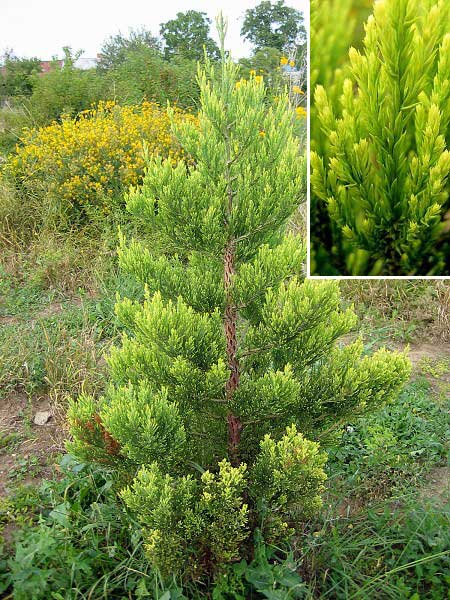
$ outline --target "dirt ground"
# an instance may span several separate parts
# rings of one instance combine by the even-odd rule
[[[0,401],[0,441],[4,441],[0,447],[0,496],[8,494],[17,484],[36,483],[51,476],[54,459],[64,448],[64,425],[62,415],[55,411],[46,398],[29,399],[26,394],[19,392],[13,392]],[[34,424],[34,419],[39,412],[43,415],[48,414],[48,421],[41,425]]]
[[[423,359],[430,359],[433,361],[438,361],[445,360],[446,358],[450,359],[450,344],[440,343],[422,343],[418,345],[411,345],[409,351],[409,356],[411,361],[415,366],[419,365]],[[444,374],[444,381],[450,381],[450,372]]]

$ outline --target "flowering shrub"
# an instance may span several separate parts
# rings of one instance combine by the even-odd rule
[[[170,133],[170,119],[167,113],[156,104],[147,102],[133,106],[119,106],[112,102],[100,102],[97,107],[83,112],[76,119],[64,118],[61,123],[53,123],[46,127],[35,129],[25,129],[20,143],[5,168],[14,178],[18,186],[26,191],[45,194],[52,200],[59,200],[66,211],[82,213],[90,206],[99,206],[107,213],[114,198],[120,197],[124,190],[139,183],[144,173],[145,154],[159,154],[175,163],[183,156],[183,151]],[[175,108],[172,115],[175,122],[195,118]]]

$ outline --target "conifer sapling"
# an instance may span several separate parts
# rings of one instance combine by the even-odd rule
[[[145,285],[145,303],[121,299],[115,309],[124,329],[122,343],[108,357],[113,381],[103,399],[83,396],[71,406],[72,451],[82,457],[111,465],[124,485],[120,495],[142,524],[149,562],[165,576],[176,575],[185,581],[215,578],[230,564],[249,555],[254,532],[258,529],[265,541],[287,543],[301,521],[319,511],[324,480],[325,454],[317,441],[346,418],[392,399],[409,373],[406,356],[381,350],[363,358],[361,341],[342,348],[335,342],[356,324],[353,310],[341,310],[338,286],[332,281],[318,283],[303,279],[304,244],[289,231],[289,221],[304,197],[305,164],[294,135],[294,114],[285,97],[270,105],[261,76],[237,81],[237,67],[223,55],[217,68],[208,63],[199,73],[201,104],[198,126],[188,123],[174,126],[174,133],[191,160],[173,167],[170,161],[151,158],[142,188],[132,190],[127,199],[127,208],[155,231],[164,252],[138,241],[121,239],[119,251],[120,265]]]

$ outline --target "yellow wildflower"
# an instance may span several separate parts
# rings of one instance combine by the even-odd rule
[[[291,60],[289,62],[289,66],[292,67],[296,66],[295,65],[295,61]]]
[[[292,89],[293,92],[297,94],[304,95],[304,93],[302,89],[299,86],[295,85],[294,85]]]
[[[296,107],[295,111],[298,118],[302,118],[306,117],[307,113],[304,107],[300,106],[298,107]]]
[[[280,64],[283,66],[287,65],[289,61],[288,62],[288,58],[287,58],[283,56],[283,57],[280,58]]]
[[[136,106],[119,106],[109,100],[82,112],[77,119],[66,118],[60,123],[55,122],[44,128],[24,130],[20,145],[8,161],[6,169],[29,191],[43,190],[49,197],[53,195],[76,207],[87,205],[100,205],[104,210],[113,194],[121,194],[132,184],[139,183],[144,171],[144,162],[142,154],[142,141],[145,140],[150,154],[159,154],[166,158],[170,154],[177,161],[183,156],[177,143],[170,134],[170,120],[167,112],[154,103],[145,102]],[[175,108],[173,117],[176,122],[187,120],[196,121],[194,117]]]
[[[267,134],[263,131],[260,131],[259,134],[260,137],[265,137],[266,135]]]

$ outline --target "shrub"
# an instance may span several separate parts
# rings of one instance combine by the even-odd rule
[[[315,131],[320,127],[319,141],[312,155],[313,221],[316,225],[324,213],[329,216],[328,236],[324,225],[319,223],[314,244],[319,255],[328,252],[333,267],[341,274],[403,275],[414,274],[448,274],[449,251],[443,235],[443,221],[448,199],[447,182],[450,169],[450,155],[447,149],[450,115],[448,107],[450,66],[449,59],[450,35],[444,35],[448,31],[449,5],[445,2],[423,3],[417,0],[388,0],[375,4],[374,14],[367,23],[363,52],[352,49],[344,84],[335,81],[330,90],[319,85],[315,91],[315,106],[318,118]],[[333,77],[328,73],[320,76],[329,81]],[[330,71],[337,64],[331,60]]]
[[[107,72],[104,76],[108,97],[114,97],[121,103],[140,103],[143,99],[165,105],[168,101],[184,108],[192,108],[196,106],[199,93],[196,78],[196,65],[193,61],[177,57],[168,62],[154,49],[146,47],[126,52],[121,63],[112,70]]]
[[[174,123],[175,133],[196,167],[155,158],[150,161],[142,187],[127,196],[127,207],[157,233],[163,252],[136,241],[122,240],[119,252],[121,265],[145,285],[145,303],[121,299],[115,309],[126,331],[121,345],[108,356],[113,379],[109,391],[100,399],[85,395],[70,405],[69,416],[73,438],[70,448],[80,457],[110,465],[124,482],[121,496],[142,524],[149,562],[166,577],[173,573],[183,580],[207,584],[222,577],[228,566],[252,554],[252,539],[257,533],[270,543],[285,544],[306,518],[320,510],[325,458],[317,441],[344,420],[394,397],[410,371],[406,356],[381,350],[373,356],[362,357],[362,343],[339,348],[335,341],[355,325],[354,312],[341,310],[338,286],[332,280],[318,284],[303,278],[304,247],[299,238],[287,232],[289,220],[303,200],[305,167],[294,133],[295,116],[286,96],[269,106],[262,77],[255,75],[248,82],[237,81],[239,68],[223,58],[217,73],[210,63],[200,75],[201,105],[198,128],[192,122]]]
[[[34,80],[33,75],[41,71],[40,59],[36,58],[18,58],[12,53],[7,51],[0,61],[2,64],[2,70],[0,73],[0,99],[7,99],[13,96],[25,97],[32,94]]]
[[[34,126],[46,126],[55,120],[59,120],[64,115],[75,117],[81,112],[88,109],[104,98],[103,81],[94,69],[86,70],[81,70],[69,64],[61,68],[57,65],[49,72],[41,76],[35,76],[33,92],[30,98],[25,103],[26,112]]]
[[[118,197],[132,185],[137,185],[141,180],[145,165],[144,146],[148,154],[160,154],[171,159],[173,163],[184,154],[169,132],[169,120],[166,114],[155,104],[145,102],[141,105],[121,107],[112,102],[101,102],[98,106],[82,113],[77,119],[65,118],[62,122],[38,129],[26,129],[15,154],[10,157],[5,171],[12,175],[24,192],[40,194],[44,202],[53,202],[59,211],[67,212],[76,217],[93,206],[100,207],[106,212],[110,210],[112,200]],[[174,119],[178,122],[184,119],[194,121],[193,117],[174,109]]]

